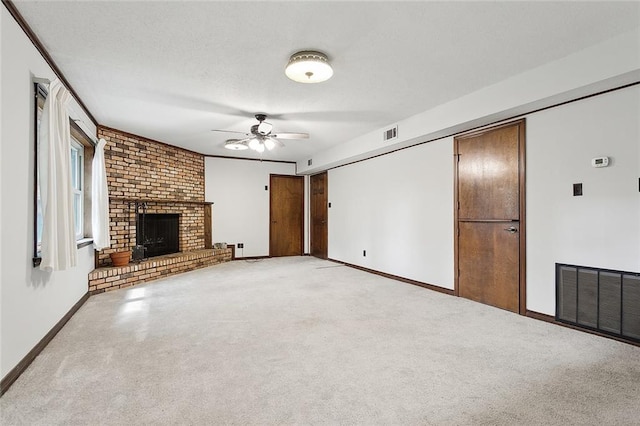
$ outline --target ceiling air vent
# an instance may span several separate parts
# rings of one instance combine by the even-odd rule
[[[397,137],[397,130],[398,130],[397,126],[394,127],[384,131],[383,134],[383,141],[387,141],[398,138]]]

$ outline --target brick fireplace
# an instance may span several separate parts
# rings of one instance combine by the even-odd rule
[[[183,252],[207,248],[211,248],[205,242],[205,210],[210,207],[210,203],[194,202],[153,200],[146,198],[130,198],[110,197],[110,205],[111,237],[112,241],[111,248],[100,252],[98,266],[106,266],[110,264],[109,253],[125,249],[131,249],[136,245],[137,227],[135,203],[143,201],[146,205],[146,214],[177,214],[179,218],[178,231],[179,251]]]
[[[181,272],[190,268],[201,267],[231,259],[231,249],[212,250],[211,245],[211,203],[204,201],[204,156],[200,154],[110,128],[101,126],[98,130],[98,137],[106,139],[105,156],[109,197],[111,247],[99,252],[96,257],[96,270],[90,274],[90,292],[99,292],[123,287],[165,275]],[[121,270],[99,270],[111,267],[110,253],[133,248],[136,244],[141,210],[135,207],[144,205],[144,214],[153,215],[178,215],[178,239],[179,253],[170,255],[165,262],[162,256],[143,261],[163,265],[162,274],[150,275],[158,271],[155,266],[153,273],[146,273],[147,268],[140,264],[131,265]]]

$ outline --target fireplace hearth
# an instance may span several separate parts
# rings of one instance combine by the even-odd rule
[[[146,214],[140,213],[138,216],[138,225],[136,229],[136,244],[145,246],[145,252],[144,257],[152,257],[179,252],[179,214]]]

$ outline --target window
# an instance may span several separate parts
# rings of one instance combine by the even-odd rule
[[[73,193],[73,212],[75,223],[75,230],[76,240],[84,238],[84,230],[83,226],[84,212],[84,196],[83,192],[84,168],[84,146],[78,142],[75,137],[71,137],[71,174]]]
[[[91,199],[90,195],[91,189],[91,162],[93,158],[94,146],[88,137],[73,120],[70,120],[71,146],[70,154],[71,174],[73,193],[73,211],[76,240],[82,240],[91,236]],[[40,264],[41,245],[43,225],[43,207],[41,202],[38,171],[38,139],[41,120],[47,92],[41,84],[35,84],[35,130],[34,193],[34,247],[33,262],[35,267]]]
[[[38,259],[38,265],[41,251],[41,247],[43,224],[43,207],[42,205],[39,181],[38,164],[38,142],[40,126],[43,112],[44,104],[47,94],[42,85],[35,84],[36,109],[35,114],[36,121],[35,126],[35,159],[34,163],[35,195],[34,199],[35,205],[35,209],[34,226],[35,230],[34,245],[34,266],[36,266],[36,259]]]

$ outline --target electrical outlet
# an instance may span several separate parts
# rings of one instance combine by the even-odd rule
[[[237,243],[237,248],[242,249],[244,245],[243,243]]]

